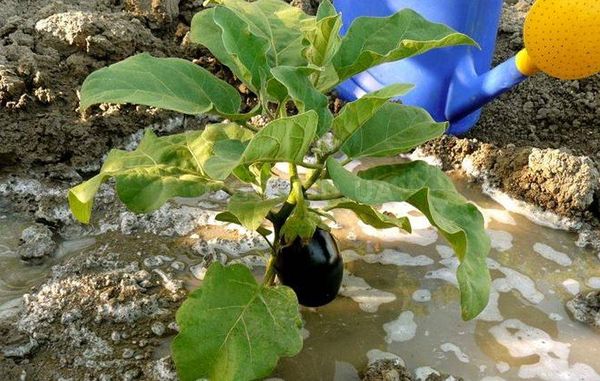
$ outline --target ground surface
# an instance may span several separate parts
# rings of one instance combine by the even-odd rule
[[[177,56],[194,60],[226,79],[233,81],[201,48],[187,44],[186,35],[192,15],[202,7],[200,0],[29,0],[0,0],[0,196],[0,210],[10,208],[50,227],[57,237],[69,238],[86,232],[69,217],[64,199],[65,189],[96,171],[109,148],[130,146],[139,138],[138,131],[154,124],[160,132],[200,127],[203,121],[145,108],[128,106],[96,108],[82,117],[77,108],[77,91],[86,76],[92,71],[138,52],[148,51],[157,56]],[[114,205],[114,195],[106,188],[99,202],[105,220],[86,231],[96,233],[103,230],[120,232],[118,244],[109,240],[90,248],[54,269],[50,280],[33,291],[26,301],[22,312],[1,324],[0,373],[12,380],[23,376],[29,380],[81,377],[85,379],[174,379],[170,361],[160,358],[161,336],[175,333],[174,312],[185,292],[177,279],[178,268],[168,256],[146,264],[143,259],[181,250],[189,254],[189,266],[200,265],[215,246],[231,245],[230,241],[201,237],[193,242],[173,240],[172,244],[133,256],[125,247],[153,247],[153,241],[145,234],[164,233],[172,237],[187,236],[211,218],[185,209],[166,209],[157,216],[140,219]],[[582,244],[594,242],[598,213],[600,153],[600,75],[587,80],[560,82],[540,74],[487,106],[479,123],[464,139],[445,137],[422,148],[420,154],[437,157],[447,169],[460,167],[476,180],[577,222],[569,226],[586,234]],[[523,0],[505,6],[495,61],[500,62],[522,48],[521,25],[531,0]],[[86,290],[88,299],[77,312],[79,291]],[[297,1],[306,10],[314,9],[316,2]],[[243,242],[230,247],[239,252],[245,247]],[[71,290],[76,294],[68,295],[62,290]]]

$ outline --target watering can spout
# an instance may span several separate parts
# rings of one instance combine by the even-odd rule
[[[459,64],[460,68],[456,70],[449,87],[445,115],[448,121],[455,122],[460,120],[479,109],[484,105],[523,81],[530,75],[536,74],[540,70],[533,64],[525,49],[484,74],[476,74],[474,62],[468,56]]]

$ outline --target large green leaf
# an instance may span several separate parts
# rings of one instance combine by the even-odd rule
[[[369,120],[374,115],[375,115],[382,106],[391,99],[397,96],[403,95],[413,88],[413,85],[405,84],[393,84],[371,93],[367,94],[359,99],[346,104],[334,119],[332,128],[334,135],[338,141],[343,142],[349,138]]]
[[[394,61],[420,54],[434,48],[456,45],[477,45],[472,39],[442,24],[431,23],[412,10],[404,9],[388,17],[362,17],[355,19],[342,40],[341,46],[332,61],[340,80],[344,80],[369,68],[382,63]]]
[[[241,99],[237,90],[204,69],[186,60],[173,58],[156,58],[146,54],[140,54],[105,68],[96,71],[86,78],[82,86],[80,107],[83,111],[92,105],[102,103],[129,103],[145,105],[194,115],[206,113],[235,114],[239,111]]]
[[[262,90],[266,89],[266,85],[270,75],[270,68],[268,63],[266,54],[269,48],[269,41],[265,38],[256,35],[250,32],[250,26],[232,10],[221,6],[215,8],[213,17],[215,22],[222,30],[221,39],[226,50],[239,69],[240,77],[245,83],[250,84],[252,89],[258,94],[263,94]]]
[[[406,152],[444,133],[447,127],[447,123],[436,123],[427,112],[420,108],[394,103],[388,103],[383,106],[350,137],[342,147],[342,151],[351,158],[391,156]]]
[[[284,286],[268,287],[259,285],[248,268],[239,264],[224,266],[215,261],[209,268],[201,289],[193,291],[177,312],[177,320],[180,330],[172,345],[172,356],[176,366],[179,378],[183,381],[194,381],[200,379],[209,379],[213,381],[248,381],[268,377],[280,357],[288,357],[297,354],[303,345],[300,333],[301,321],[296,296],[290,288]]]
[[[101,184],[111,177],[115,177],[117,193],[122,202],[130,209],[136,212],[148,212],[158,208],[171,197],[197,197],[209,191],[221,188],[222,184],[206,178],[202,174],[192,152],[194,143],[200,136],[201,132],[197,131],[190,132],[158,138],[151,130],[147,130],[145,136],[135,151],[112,150],[109,154],[101,169],[100,173],[89,180],[69,190],[68,199],[72,213],[80,222],[89,223],[93,205],[93,200]]]
[[[277,119],[269,123],[258,132],[245,147],[241,142],[227,141],[218,142],[215,146],[215,156],[211,157],[205,164],[205,170],[210,177],[216,179],[226,179],[238,165],[249,164],[260,162],[282,162],[301,163],[316,133],[318,117],[314,111],[309,111],[295,116]]]
[[[298,26],[314,18],[302,12],[299,8],[291,6],[286,2],[279,0],[261,0],[250,2],[243,0],[220,0],[218,2],[234,12],[248,25],[251,33],[269,42],[267,55],[271,68],[282,65],[293,66],[306,66],[306,59],[301,55],[304,48],[304,35]]]
[[[317,136],[321,136],[328,131],[332,124],[333,116],[328,106],[329,101],[328,97],[317,90],[310,81],[309,76],[315,69],[304,67],[279,66],[271,70],[275,78],[287,88],[289,96],[293,99],[300,112],[304,112],[310,110],[314,110],[318,115]]]
[[[217,124],[207,125],[199,137],[189,142],[190,151],[193,155],[197,165],[201,170],[204,175],[205,173],[204,166],[207,160],[215,154],[215,146],[224,141],[232,141],[245,142],[251,139],[254,136],[252,132],[234,123],[221,123]]]
[[[285,200],[280,198],[268,199],[264,199],[254,193],[246,193],[238,192],[231,197],[229,201],[228,208],[229,212],[236,216],[242,226],[250,230],[256,230],[263,222],[268,212],[273,208]]]
[[[421,161],[375,167],[354,175],[345,169],[336,161],[330,158],[326,164],[331,178],[344,196],[358,202],[370,205],[376,205],[388,202],[407,202],[419,209],[450,243],[454,249],[460,262],[457,273],[461,296],[462,315],[464,319],[473,319],[487,306],[490,286],[490,277],[486,263],[486,257],[490,248],[490,241],[485,232],[483,217],[475,206],[469,203],[457,192],[452,183],[442,171]]]
[[[327,208],[327,210],[334,209],[347,209],[353,211],[361,221],[378,229],[384,229],[397,227],[411,233],[411,226],[408,218],[404,217],[399,218],[391,214],[382,213],[376,210],[371,206],[349,201],[343,201]]]

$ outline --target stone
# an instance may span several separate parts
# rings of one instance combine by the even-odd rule
[[[567,310],[572,314],[573,318],[581,322],[595,327],[600,328],[600,290],[595,290],[586,294],[580,293],[574,298],[566,303]]]
[[[53,254],[58,246],[53,237],[53,233],[46,225],[40,224],[36,224],[26,228],[22,233],[21,238],[21,243],[17,250],[17,252],[22,259],[26,260],[39,259]]]
[[[398,359],[382,359],[370,363],[365,371],[361,375],[361,381],[415,381],[411,374],[402,363],[402,360]]]
[[[126,10],[133,15],[146,21],[151,28],[154,29],[160,28],[166,25],[174,24],[172,23],[177,20],[179,13],[179,0],[125,0],[124,5]]]

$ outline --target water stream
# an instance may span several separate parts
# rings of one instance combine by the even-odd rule
[[[458,179],[457,184],[463,194],[479,206],[486,218],[486,226],[494,247],[488,262],[494,280],[489,306],[477,319],[467,322],[461,320],[455,274],[456,260],[447,244],[418,212],[400,204],[386,204],[382,208],[401,214],[408,214],[415,230],[413,234],[399,233],[397,229],[377,231],[357,222],[349,212],[339,212],[339,225],[333,230],[344,252],[346,272],[342,295],[329,305],[318,309],[303,309],[306,338],[302,352],[296,357],[281,361],[273,377],[289,381],[358,380],[357,370],[365,366],[370,359],[386,356],[400,356],[409,368],[426,375],[430,367],[471,380],[493,381],[526,379],[535,380],[600,380],[600,336],[597,331],[571,319],[563,304],[579,291],[600,288],[600,267],[595,253],[576,247],[574,234],[537,225],[521,215],[511,213],[483,194],[479,187]],[[63,242],[58,256],[41,266],[31,266],[21,261],[15,253],[24,221],[13,215],[2,214],[0,208],[0,311],[18,306],[21,295],[48,276],[50,267],[68,255],[94,242],[90,239]]]

